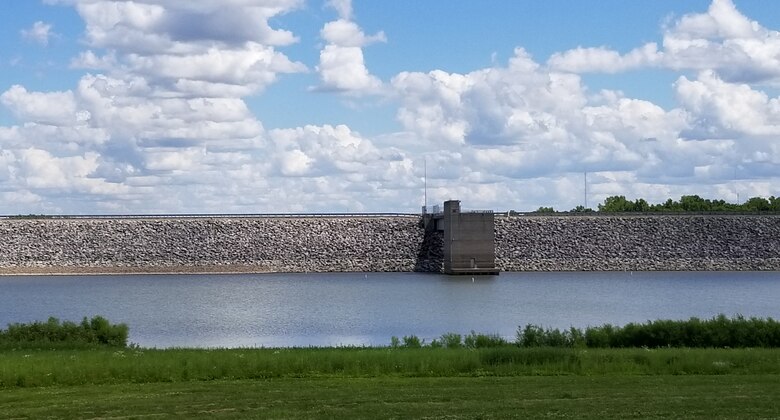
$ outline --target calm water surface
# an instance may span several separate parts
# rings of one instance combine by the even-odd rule
[[[103,315],[113,322],[124,322],[130,326],[130,341],[145,347],[257,347],[328,345],[387,345],[392,336],[416,335],[429,341],[447,332],[496,333],[513,341],[518,326],[530,323],[554,328],[583,327],[608,323],[619,325],[661,318],[666,319],[708,318],[720,314],[780,318],[780,272],[703,273],[697,272],[589,273],[506,273],[493,277],[454,277],[430,274],[382,273],[219,275],[42,276],[0,277],[0,325],[46,319],[50,316],[79,322],[83,316]]]

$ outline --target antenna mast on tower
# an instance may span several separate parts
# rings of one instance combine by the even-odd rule
[[[427,212],[427,157],[424,157],[424,205]]]
[[[587,181],[587,172],[588,171],[584,172],[584,209],[587,209],[588,203]]]

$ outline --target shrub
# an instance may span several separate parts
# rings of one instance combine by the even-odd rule
[[[518,329],[516,340],[517,344],[522,347],[538,347],[543,346],[544,338],[545,331],[541,327],[531,324],[527,324],[522,330]]]
[[[400,341],[398,337],[394,336],[392,336],[391,339],[391,346],[392,348],[396,348],[400,347]]]
[[[404,336],[403,339],[403,347],[410,348],[418,348],[422,347],[422,344],[419,338],[415,335],[410,335],[412,336]]]
[[[769,347],[774,348],[780,347],[780,322],[771,319],[751,318],[747,319],[739,315],[731,319],[722,314],[709,320],[701,320],[695,317],[685,321],[664,320],[650,321],[643,324],[629,323],[622,327],[615,327],[609,324],[598,327],[587,327],[584,332],[575,328],[565,331],[554,329],[546,329],[530,324],[518,329],[516,344],[522,347],[539,347],[543,346],[562,347],[620,348],[637,347],[657,348],[662,347],[723,348]]]
[[[473,331],[465,337],[464,341],[465,347],[474,349],[478,348],[488,348],[505,346],[509,343],[506,340],[496,334],[478,334]]]
[[[126,347],[129,329],[126,324],[119,324],[113,325],[107,320],[100,316],[96,316],[89,320],[85,317],[79,325],[69,321],[60,322],[57,318],[51,317],[45,323],[36,321],[28,324],[10,324],[6,330],[0,330],[0,345],[4,346],[45,347],[81,347],[99,345],[113,347]]]
[[[612,346],[611,339],[614,332],[614,327],[610,324],[606,324],[601,327],[590,327],[586,328],[584,336],[585,338],[585,346],[593,348],[607,348]]]
[[[460,334],[454,333],[447,333],[441,336],[441,342],[444,347],[452,349],[453,348],[458,348],[462,347],[462,338]]]
[[[585,346],[586,340],[585,334],[581,331],[573,327],[568,330],[562,331],[558,329],[545,329],[528,323],[523,329],[518,329],[516,340],[516,344],[521,347],[580,347]]]

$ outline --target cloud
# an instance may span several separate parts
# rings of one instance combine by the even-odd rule
[[[547,63],[552,70],[579,73],[614,73],[651,67],[657,67],[675,70],[713,71],[726,81],[738,83],[761,83],[780,86],[780,32],[768,30],[755,21],[751,21],[738,10],[731,0],[713,0],[707,12],[687,14],[665,28],[661,48],[652,42],[623,54],[605,47],[589,48],[578,48],[553,54]]]
[[[714,0],[706,13],[685,15],[665,32],[663,44],[666,58],[665,65],[673,69],[713,70],[726,81],[740,83],[765,83],[776,84],[780,83],[780,32],[771,31],[741,14],[730,0]]]
[[[93,70],[108,71],[118,66],[117,58],[115,52],[108,53],[102,56],[99,56],[91,50],[87,50],[82,52],[76,57],[71,60],[71,67],[78,69],[86,69]]]
[[[8,171],[0,184],[0,191],[12,189],[23,197],[40,197],[39,207],[48,211],[67,212],[85,205],[96,211],[169,211],[187,208],[205,211],[206,201],[193,202],[193,195],[232,193],[231,199],[251,207],[258,200],[247,200],[273,166],[264,156],[276,149],[269,147],[263,126],[249,110],[242,97],[260,92],[278,79],[278,75],[307,71],[304,65],[294,62],[275,48],[298,41],[290,31],[271,29],[267,20],[303,6],[300,0],[242,0],[193,2],[70,0],[86,23],[84,39],[89,49],[73,59],[72,66],[96,70],[102,73],[84,75],[74,89],[60,92],[31,92],[22,86],[13,86],[0,95],[0,101],[21,124],[0,129],[0,152],[9,159]],[[54,190],[87,200],[59,201],[51,194]],[[220,200],[208,200],[215,207],[225,206]]]
[[[367,136],[344,124],[322,123],[267,130],[244,98],[261,94],[280,79],[309,69],[284,49],[304,38],[282,27],[283,16],[305,6],[300,0],[236,0],[168,1],[48,0],[73,5],[84,20],[84,50],[72,59],[72,68],[88,69],[73,88],[46,92],[15,84],[0,93],[0,103],[17,122],[0,128],[0,193],[9,211],[83,213],[416,211],[423,200],[424,169],[427,165],[429,203],[461,198],[471,208],[531,210],[543,205],[566,210],[582,203],[583,172],[588,172],[590,206],[615,193],[657,201],[692,193],[712,197],[778,194],[780,100],[761,88],[777,83],[775,33],[744,17],[729,1],[715,0],[706,12],[684,15],[663,28],[663,42],[643,44],[622,53],[603,47],[581,47],[555,54],[540,63],[520,46],[508,61],[460,73],[446,68],[401,72],[385,82],[370,72],[363,49],[388,40],[383,31],[368,35],[355,19],[351,1],[328,1],[339,17],[321,27],[317,74],[301,76],[319,78],[318,94],[348,95],[358,105],[381,98],[384,107],[395,107],[399,130]],[[592,91],[579,73],[629,71],[660,67],[683,72],[669,89],[677,95],[677,105],[667,108],[611,90]]]
[[[12,111],[18,119],[52,125],[73,125],[81,118],[85,118],[84,114],[78,114],[73,92],[28,92],[23,86],[15,85],[0,96],[0,102]]]
[[[456,144],[488,145],[493,144],[517,144],[535,140],[557,140],[566,130],[559,116],[576,115],[587,102],[578,76],[561,73],[544,72],[525,50],[518,48],[507,66],[479,70],[466,74],[448,73],[438,70],[427,73],[411,72],[400,73],[392,81],[393,88],[403,103],[398,113],[399,119],[407,129],[415,130],[424,138]]]
[[[504,183],[513,180],[554,177],[558,174],[593,172],[624,178],[621,173],[631,174],[631,179],[640,184],[656,180],[673,184],[723,182],[723,174],[737,162],[751,162],[749,150],[761,150],[764,157],[772,156],[775,146],[752,144],[774,129],[776,101],[749,88],[706,77],[692,82],[683,78],[677,83],[683,107],[667,111],[651,102],[625,97],[621,92],[609,91],[590,94],[577,75],[551,71],[535,62],[524,50],[518,49],[506,67],[495,67],[462,74],[434,71],[427,73],[401,73],[391,83],[403,102],[398,114],[399,120],[422,141],[431,142],[433,150],[457,150],[438,165],[462,168],[451,176],[464,182],[481,183]],[[693,133],[707,121],[718,127],[730,127],[733,137],[700,138],[695,141],[684,133]],[[729,116],[727,105],[733,102],[734,113]]]
[[[327,0],[326,5],[332,8],[337,11],[341,19],[348,20],[352,19],[353,15],[352,0]]]
[[[739,12],[731,0],[713,0],[706,14],[689,14],[682,17],[668,33],[676,34],[681,38],[686,38],[690,40],[703,39],[716,39],[753,38],[766,32],[757,22],[751,21]]]
[[[362,48],[374,43],[387,41],[385,34],[381,31],[376,34],[368,36],[363,31],[355,22],[349,20],[352,13],[351,1],[332,1],[327,4],[339,10],[340,19],[326,23],[319,34],[327,43],[320,52],[320,59],[317,67],[322,83],[316,90],[335,91],[352,95],[381,94],[384,87],[382,81],[371,73],[366,66]]]
[[[363,94],[378,93],[384,84],[378,78],[370,74],[364,63],[363,51],[358,47],[343,47],[335,45],[327,45],[320,53],[320,62],[317,68],[320,73],[322,84],[320,90],[331,90],[358,95]]]
[[[291,60],[276,49],[297,42],[298,38],[289,31],[271,28],[269,22],[271,18],[294,10],[302,6],[301,0],[254,0],[202,1],[195,2],[142,0],[133,2],[100,0],[72,0],[86,26],[84,38],[90,49],[81,54],[72,61],[73,67],[104,71],[115,77],[125,79],[141,76],[155,91],[155,95],[191,97],[230,97],[245,96],[258,93],[277,80],[277,75],[306,72],[306,65]]]
[[[371,36],[367,36],[356,23],[342,19],[326,23],[321,32],[321,37],[329,43],[343,47],[363,47],[376,42],[387,42],[384,32],[380,32]]]
[[[71,188],[73,180],[82,180],[97,167],[97,155],[93,153],[81,156],[58,158],[52,155],[47,150],[31,149],[19,151],[20,173],[27,185],[34,188]]]
[[[579,73],[597,72],[602,73],[617,73],[639,68],[658,65],[662,58],[655,43],[649,43],[639,48],[635,49],[624,55],[604,47],[590,48],[578,48],[560,53],[556,53],[551,56],[547,63],[552,70]]]
[[[50,40],[54,35],[52,31],[53,25],[45,23],[41,21],[36,21],[31,28],[22,30],[20,32],[23,38],[37,43],[43,46],[48,46]]]
[[[268,23],[269,19],[302,7],[302,0],[240,0],[188,2],[184,1],[164,1],[143,0],[131,2],[102,0],[75,0],[77,10],[87,24],[86,39],[92,48],[108,48],[120,51],[145,49],[150,52],[166,52],[185,51],[199,43],[207,45],[237,46],[248,41],[274,46],[284,46],[298,41],[290,31],[272,29]]]
[[[284,175],[307,176],[313,177],[322,176],[345,176],[354,182],[362,181],[393,182],[398,180],[388,177],[387,173],[395,162],[404,160],[403,154],[392,148],[381,149],[375,146],[372,141],[364,138],[344,125],[333,126],[329,125],[319,126],[310,125],[298,128],[272,130],[269,134],[274,150],[268,153],[272,156],[279,156],[280,173]]]
[[[780,99],[768,97],[766,93],[755,90],[746,84],[734,84],[723,81],[714,71],[702,71],[694,81],[683,76],[676,83],[678,99],[690,114],[694,123],[691,133],[702,133],[697,138],[706,137],[770,137],[780,135]]]
[[[201,52],[185,55],[157,55],[149,56],[133,55],[124,60],[124,70],[144,77],[166,90],[186,96],[245,96],[258,92],[274,82],[278,73],[292,73],[304,71],[306,67],[299,63],[293,63],[285,56],[276,52],[271,47],[247,42],[241,50],[227,50],[211,48]]]

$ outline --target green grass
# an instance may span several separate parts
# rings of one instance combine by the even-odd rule
[[[19,388],[0,392],[0,418],[7,418],[301,418],[622,418],[776,418],[780,412],[777,376],[771,375],[719,376],[654,376],[600,377],[572,376],[473,378],[409,378],[397,377],[338,379],[330,378],[290,378],[267,380],[229,380],[167,384],[130,384],[37,388]]]
[[[221,350],[144,350],[140,349],[46,350],[20,350],[0,352],[0,389],[65,385],[174,382],[290,378],[444,377],[596,375],[677,375],[780,374],[780,351],[775,349],[598,349],[524,348],[506,346],[485,349],[404,348],[239,349]]]
[[[41,350],[24,349],[0,351],[0,418],[382,418],[776,418],[780,412],[780,349],[610,349],[522,348],[512,345],[492,348],[335,348],[196,350],[186,349],[160,350],[141,349]]]
[[[693,348],[679,347],[587,348],[587,332],[546,330],[532,326],[519,330],[517,343],[511,344],[495,336],[446,334],[426,347],[414,336],[394,338],[391,348],[193,349],[146,349],[125,346],[126,325],[113,326],[99,316],[78,325],[50,319],[47,323],[10,325],[0,348],[0,418],[406,418],[779,418],[780,410],[780,348]],[[757,337],[762,345],[773,342],[777,321],[719,317],[709,321],[661,321],[619,328],[599,327],[598,343],[620,346],[631,341],[675,337],[722,337],[744,343]]]

